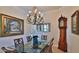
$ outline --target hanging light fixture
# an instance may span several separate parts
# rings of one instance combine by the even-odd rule
[[[27,13],[27,19],[28,23],[33,24],[39,24],[45,22],[43,21],[44,17],[43,19],[43,14],[39,11],[38,11],[36,7],[33,7],[32,11],[29,11],[28,15]]]

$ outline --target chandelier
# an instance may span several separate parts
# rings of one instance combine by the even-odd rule
[[[32,11],[29,11],[28,15],[27,13],[27,19],[28,23],[33,24],[39,24],[45,22],[43,21],[44,17],[43,19],[43,14],[39,11],[38,11],[36,7],[33,7]]]

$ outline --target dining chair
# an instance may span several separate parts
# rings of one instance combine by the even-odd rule
[[[16,50],[12,48],[13,49],[8,49],[5,47],[1,47],[2,50],[6,53],[16,53]]]
[[[48,47],[49,45],[48,49],[49,53],[50,53],[54,52],[52,50],[53,42],[54,38],[52,38],[51,42],[50,40]]]
[[[14,39],[14,41],[15,47],[18,53],[23,53],[24,51],[24,45],[23,38],[17,38],[19,39]]]
[[[32,38],[31,36],[26,36],[27,42],[29,42],[33,39]]]
[[[43,40],[47,40],[47,35],[41,35],[41,39]]]
[[[53,40],[55,39],[53,39],[42,49],[41,53],[52,53],[53,51],[52,52]]]

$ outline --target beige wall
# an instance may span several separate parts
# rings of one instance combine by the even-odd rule
[[[21,36],[24,40],[24,44],[25,43],[27,42],[26,37],[26,35],[29,35],[29,33],[31,30],[31,25],[27,24],[26,21],[26,16],[25,18],[26,14],[25,16],[24,14],[21,9],[20,9],[17,7],[9,6],[11,7],[1,7],[0,5],[0,13],[1,13],[12,16],[23,19],[24,21],[24,35],[19,35],[15,36],[17,35],[13,36],[4,37],[0,37],[0,47],[3,46],[9,46],[14,45],[14,41],[13,40],[17,38],[21,38]]]
[[[71,16],[75,11],[79,9],[79,7],[65,7],[67,6],[64,7],[64,6],[59,9],[52,11],[53,10],[46,12],[48,17],[50,17],[51,21],[50,21],[52,25],[51,30],[53,30],[50,34],[52,37],[52,34],[55,40],[54,41],[54,45],[57,46],[58,46],[59,34],[58,22],[58,18],[62,15],[61,14],[66,17],[67,17],[67,40],[68,48],[68,52],[79,52],[79,45],[78,47],[79,41],[79,35],[76,35],[71,32]]]
[[[50,34],[51,32],[48,33],[36,32],[36,28],[35,30],[34,27],[32,25],[28,24],[26,20],[26,16],[24,12],[26,12],[24,10],[19,8],[20,7],[15,6],[14,8],[13,6],[5,7],[3,6],[2,8],[0,5],[0,13],[6,14],[12,16],[23,19],[24,21],[24,35],[19,35],[15,36],[17,35],[14,36],[2,37],[0,37],[0,47],[4,46],[8,47],[6,46],[10,46],[14,45],[14,41],[13,40],[17,38],[23,38],[24,42],[24,43],[28,43],[27,42],[26,36],[31,35],[39,35],[39,39],[41,35],[44,34],[48,35],[48,42],[53,36],[54,35],[51,36]],[[45,20],[44,22],[46,23],[50,23],[50,19],[51,21],[50,17],[48,18],[49,17],[45,17],[44,21]],[[44,15],[46,15],[45,13]],[[52,26],[52,25],[51,24],[51,26]],[[52,29],[52,31],[53,31],[53,30]]]

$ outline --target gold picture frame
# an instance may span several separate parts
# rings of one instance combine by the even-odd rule
[[[0,37],[11,36],[15,35],[19,35],[24,34],[24,21],[21,19],[7,15],[3,14],[0,14]]]

